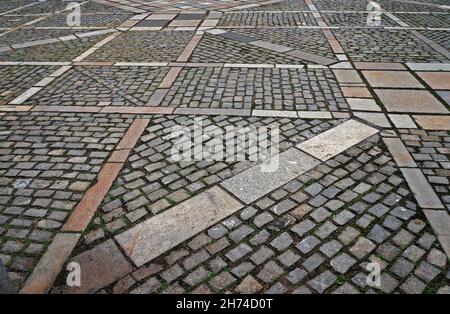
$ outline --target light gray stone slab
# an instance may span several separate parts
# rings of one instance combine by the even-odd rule
[[[349,105],[352,110],[369,111],[381,111],[381,108],[377,105],[376,101],[372,99],[360,98],[346,98],[347,101]]]
[[[275,166],[273,172],[264,172],[260,165],[256,165],[222,182],[221,185],[245,203],[249,204],[288,182],[318,165],[320,162],[304,153],[299,151],[295,148],[291,148],[284,152],[271,158],[269,163]]]
[[[414,121],[409,115],[405,114],[390,114],[388,115],[393,124],[394,124],[396,128],[417,128],[417,126]]]
[[[213,115],[217,115],[238,116],[250,116],[252,110],[248,109],[235,109],[213,108],[178,108],[174,110],[174,114],[184,114]]]
[[[450,64],[448,63],[407,63],[407,65],[411,70],[418,71],[450,71]]]
[[[296,147],[321,160],[325,161],[333,157],[373,135],[380,131],[365,124],[359,122],[355,120],[349,120],[327,131],[322,133],[315,137],[299,144]]]
[[[364,120],[376,126],[384,128],[390,128],[391,126],[385,114],[381,113],[354,112],[354,116],[355,116]]]
[[[256,109],[252,111],[252,116],[267,117],[280,117],[293,118],[297,118],[298,116],[296,111],[291,111],[271,110],[264,110]]]
[[[401,139],[397,138],[384,138],[383,140],[387,146],[394,159],[399,167],[415,167],[417,166],[415,162],[410,154],[404,145]]]
[[[18,97],[12,100],[9,104],[14,105],[19,105],[23,103],[31,97],[42,89],[41,87],[32,87],[30,88],[22,94],[18,96]]]
[[[447,211],[443,210],[425,210],[423,211],[426,217],[434,231],[437,235],[450,235],[450,216]]]
[[[151,218],[116,236],[116,239],[125,252],[138,267],[157,257],[172,248],[194,236],[232,214],[240,209],[244,206],[236,200],[222,189],[216,186],[177,205],[166,211]]]
[[[401,168],[401,171],[416,199],[419,206],[423,208],[436,209],[443,209],[444,207],[439,198],[436,194],[433,189],[428,182],[420,169],[405,168]]]
[[[277,52],[282,53],[292,50],[294,49],[292,48],[264,41],[258,40],[259,41],[250,42],[249,44],[254,46],[263,48]]]

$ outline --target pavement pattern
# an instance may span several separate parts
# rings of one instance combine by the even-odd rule
[[[220,0],[198,1],[160,0],[79,0],[73,9],[63,1],[9,0],[0,2],[0,238],[1,282],[13,282],[6,288],[23,293],[240,293],[355,294],[360,293],[449,294],[450,286],[450,0],[378,0],[383,12],[380,25],[367,24],[369,13],[366,0]],[[244,138],[235,146],[244,159],[223,158],[176,161],[171,156],[178,139],[170,137],[171,127],[191,128],[196,120],[224,135],[230,127],[279,128],[279,151],[265,156],[278,162],[275,172],[263,172],[254,155],[245,150],[251,139]],[[65,283],[74,261],[81,267],[81,286],[69,286]],[[380,265],[380,285],[369,284],[370,264]],[[194,135],[194,141],[206,147],[214,145],[209,137]],[[69,24],[74,10],[81,10],[80,24]]]

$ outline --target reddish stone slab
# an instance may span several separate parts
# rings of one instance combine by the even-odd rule
[[[377,94],[387,111],[392,112],[404,112],[427,113],[447,113],[448,111],[429,91],[419,90],[397,89],[375,89],[375,93]]]
[[[132,149],[136,144],[139,138],[142,134],[147,126],[150,120],[148,119],[136,119],[129,128],[126,133],[116,147],[115,150],[128,149]]]
[[[84,252],[74,257],[70,262],[76,262],[80,265],[81,273],[81,287],[69,287],[64,291],[68,293],[81,294],[93,293],[102,288],[114,282],[129,273],[133,271],[133,268],[123,255],[115,243],[111,240],[107,240],[90,250]]]
[[[438,89],[445,90],[450,90],[450,72],[417,72],[418,75],[432,88],[438,90]]]
[[[404,88],[425,88],[410,72],[406,71],[363,71],[362,73],[372,87],[381,87]]]
[[[446,130],[450,131],[450,115],[442,116],[422,116],[416,115],[412,117],[416,120],[416,121],[423,129],[430,130]]]

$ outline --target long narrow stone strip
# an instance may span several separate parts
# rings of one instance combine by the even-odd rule
[[[219,187],[215,186],[175,206],[168,210],[145,221],[120,234],[115,237],[118,242],[126,253],[138,268],[139,267],[178,245],[225,218],[231,215],[244,206]]]
[[[395,161],[399,167],[417,167],[417,165],[412,157],[406,148],[401,139],[397,138],[383,138],[384,143],[386,144],[389,150]]]
[[[323,161],[325,161],[333,157],[373,135],[379,132],[379,130],[354,120],[349,120],[308,140],[297,145],[297,148]]]
[[[383,12],[385,15],[394,21],[399,25],[403,27],[409,27],[409,25],[408,24],[404,22],[399,18],[393,14],[388,12]]]
[[[117,33],[114,33],[105,38],[95,45],[86,51],[76,58],[71,61],[75,62],[79,62],[83,60],[93,53],[98,49],[105,45],[114,39],[119,35],[122,33],[118,32],[115,32]]]
[[[187,45],[179,57],[178,56],[177,62],[187,62],[190,57],[203,36],[203,33],[199,34],[197,34],[193,36],[191,40]]]
[[[58,233],[53,240],[44,254],[41,258],[31,274],[28,278],[20,292],[23,294],[42,294],[47,293],[50,289],[61,270],[65,262],[68,258],[73,250],[81,235],[77,233]]]
[[[123,166],[123,162],[114,162],[114,159],[118,157],[115,155],[112,160],[108,160],[99,173],[97,183],[88,190],[71,214],[69,218],[62,228],[63,231],[76,232],[83,232],[87,227],[101,202],[112,185]],[[125,134],[122,139],[116,147],[115,151],[126,149],[130,150],[133,148],[140,136],[144,131],[149,122],[149,119],[136,119]]]
[[[212,108],[176,108],[174,112],[174,114],[192,115],[193,114],[204,115],[217,115],[238,116],[250,116],[251,114],[251,110],[249,109],[234,109]]]
[[[444,56],[448,59],[450,59],[450,52],[446,49],[432,40],[423,35],[416,30],[411,30],[411,33],[415,35],[418,38],[426,43],[433,49]]]
[[[291,148],[286,151],[278,155],[272,157],[264,164],[270,167],[264,169],[262,164],[254,166],[222,182],[221,185],[223,187],[245,203],[249,204],[299,176],[318,165],[320,161],[294,148]]]
[[[424,210],[424,213],[435,234],[436,234],[440,244],[449,259],[450,259],[450,216],[448,212],[444,210]]]
[[[37,93],[43,88],[41,87],[31,87],[23,93],[8,103],[11,105],[20,105]]]
[[[414,195],[418,204],[422,208],[427,209],[445,209],[439,198],[433,189],[428,182],[426,178],[420,169],[410,168],[400,168],[403,175]]]
[[[170,88],[175,81],[182,69],[182,67],[175,67],[171,68],[162,81],[159,86],[159,88],[166,89]]]
[[[139,14],[142,13],[147,13],[147,11],[141,9],[126,5],[104,0],[91,0],[98,3],[107,5],[122,9],[135,13]]]
[[[322,29],[322,31],[327,40],[330,45],[332,49],[335,54],[344,54],[344,50],[331,31],[332,30],[326,29]]]
[[[33,6],[37,4],[42,3],[38,1],[38,2],[31,3],[14,9],[4,12],[0,13],[0,16],[7,15],[8,15],[16,11],[21,10],[28,7]]]
[[[108,106],[100,110],[101,113],[114,113],[135,114],[172,114],[175,108],[163,107],[139,107],[117,106]]]

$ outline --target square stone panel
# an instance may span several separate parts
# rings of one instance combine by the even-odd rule
[[[362,71],[363,74],[369,83],[373,87],[381,87],[404,88],[424,88],[420,82],[410,73],[406,71]]]
[[[386,109],[390,112],[404,112],[427,113],[448,113],[448,110],[428,91],[409,90],[387,89],[375,89],[375,92],[378,96]]]
[[[431,88],[435,89],[450,90],[450,72],[419,72],[417,73]]]

